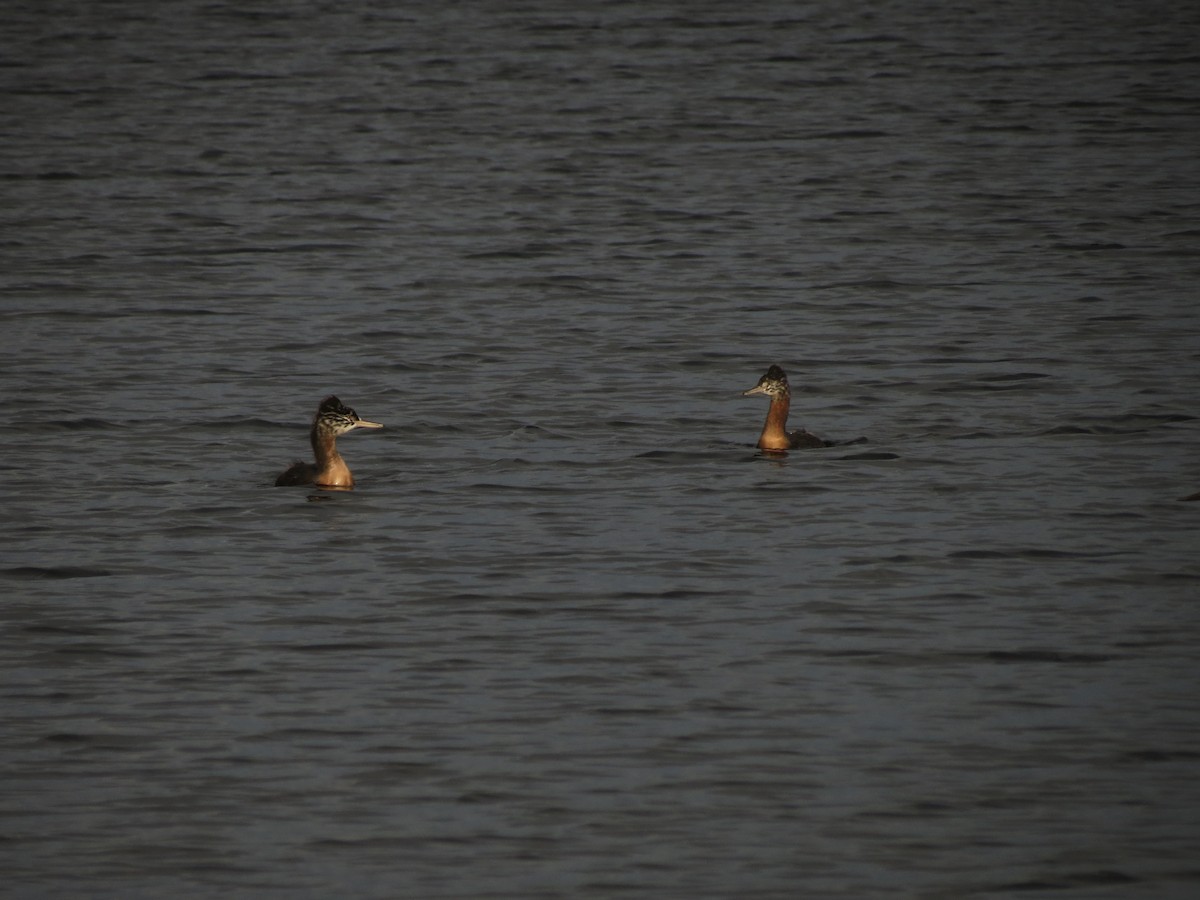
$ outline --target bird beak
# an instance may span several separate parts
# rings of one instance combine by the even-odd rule
[[[742,392],[742,396],[749,396],[753,395],[766,393],[765,388],[761,385],[756,385],[755,387],[748,390]]]
[[[381,423],[377,423],[360,419],[354,423],[354,427],[359,428],[357,427],[376,429],[385,427]]]

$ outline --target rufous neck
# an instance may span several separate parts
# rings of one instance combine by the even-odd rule
[[[311,442],[316,462],[319,469],[324,469],[333,463],[338,463],[342,461],[336,446],[336,435],[326,431],[314,428],[311,433]]]
[[[767,415],[766,421],[757,446],[762,449],[788,449],[791,445],[786,429],[787,418],[790,406],[790,397],[785,395],[773,397]]]
[[[313,479],[316,484],[327,487],[352,488],[354,484],[354,479],[348,467],[336,449],[336,436],[328,432],[318,432],[315,428],[312,434],[312,442],[316,463],[317,471]]]

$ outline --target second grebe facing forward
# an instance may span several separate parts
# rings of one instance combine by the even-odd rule
[[[790,403],[790,390],[786,374],[779,365],[772,365],[759,380],[756,386],[743,392],[743,396],[762,394],[769,396],[771,401],[765,424],[756,446],[763,450],[774,451],[832,446],[830,443],[803,429],[791,432],[786,432],[786,424]]]
[[[287,486],[313,484],[317,486],[348,489],[354,487],[354,479],[348,467],[336,448],[336,437],[357,428],[382,428],[383,424],[362,420],[354,410],[342,404],[336,396],[329,396],[321,402],[313,421],[310,436],[316,463],[296,462],[277,478],[275,486]]]

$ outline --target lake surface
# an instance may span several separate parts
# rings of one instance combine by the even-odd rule
[[[12,897],[698,898],[1190,898],[1200,891],[1200,545],[1200,453],[1199,11],[1184,4],[1105,4],[739,3],[25,3],[8,5],[0,83],[0,379],[9,425],[1,434],[0,600],[0,868]],[[329,393],[387,427],[339,442],[359,484],[352,493],[273,487],[275,475],[305,453],[312,412]],[[793,422],[842,445],[772,457],[754,449],[766,402],[740,396],[773,363],[791,377]]]

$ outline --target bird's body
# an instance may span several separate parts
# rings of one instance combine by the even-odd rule
[[[788,414],[790,407],[790,390],[786,374],[779,365],[772,365],[760,379],[755,387],[743,392],[743,396],[763,394],[768,396],[771,401],[766,420],[756,446],[762,450],[780,452],[792,449],[805,449],[831,446],[831,443],[804,429],[788,432],[786,428]]]
[[[319,487],[342,489],[351,489],[355,483],[352,473],[338,451],[336,444],[337,437],[356,428],[383,428],[381,424],[361,419],[354,410],[343,405],[336,396],[329,396],[322,401],[314,418],[310,434],[315,461],[311,463],[298,461],[282,473],[275,482],[275,486],[287,486],[313,484]]]

